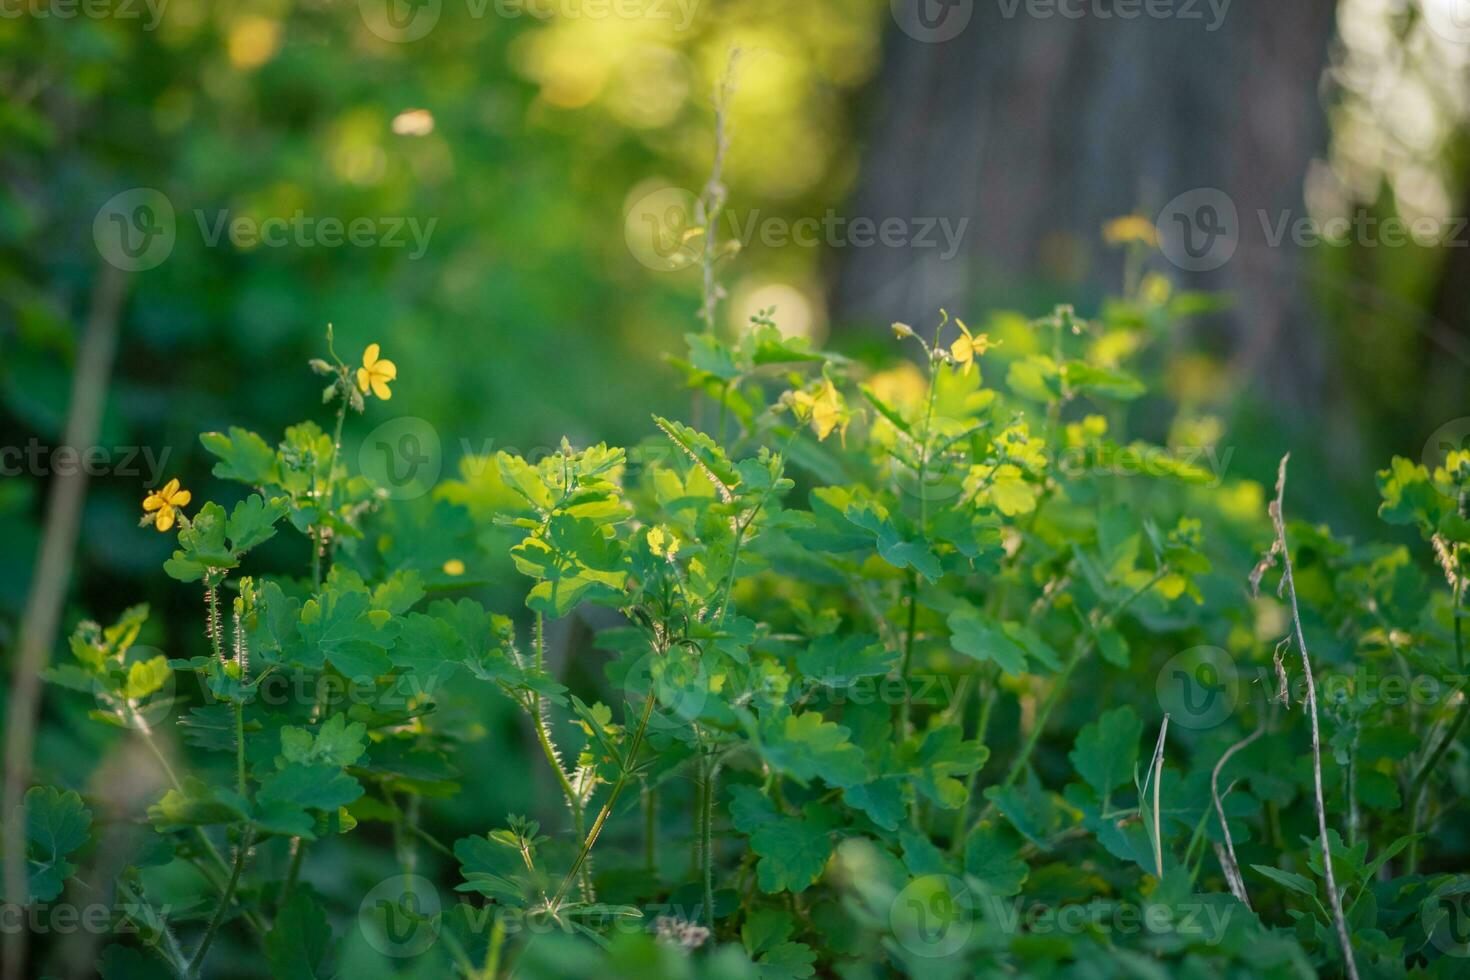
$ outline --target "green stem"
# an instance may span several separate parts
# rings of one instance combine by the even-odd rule
[[[292,837],[290,846],[291,852],[287,875],[280,896],[278,906],[284,908],[291,896],[299,877],[304,857],[305,843],[301,837]]]
[[[1453,744],[1470,716],[1470,692],[1461,692],[1462,702],[1453,720],[1413,778],[1409,795],[1411,821],[1410,834],[1417,835],[1421,828],[1424,815],[1424,799],[1430,775]],[[1456,576],[1452,614],[1457,661],[1463,669],[1464,653],[1461,623],[1465,596],[1463,562],[1457,549],[1456,554]],[[1416,839],[1410,843],[1406,858],[1405,874],[1413,874],[1417,866],[1420,842]],[[1464,514],[1465,506],[1462,498],[1460,510]]]
[[[140,730],[145,745],[157,760],[174,789],[180,793],[184,792],[183,786],[169,762],[155,743],[150,730],[145,728]],[[202,847],[212,860],[219,871],[228,874],[230,867],[214,843],[201,827],[195,826],[193,830]],[[250,925],[259,936],[263,936],[265,931],[263,923],[254,913],[247,909],[242,911]],[[222,887],[222,881],[211,878],[211,884],[217,887]],[[201,864],[201,871],[205,870]]]
[[[904,646],[900,667],[900,678],[904,696],[899,706],[899,738],[906,741],[911,736],[911,693],[909,685],[909,675],[915,639],[917,612],[917,576],[915,570],[909,569],[906,592],[909,604]]]
[[[702,813],[700,822],[702,839],[701,846],[703,897],[703,907],[705,924],[713,930],[714,924],[714,912],[712,878],[713,859],[712,846],[713,803],[719,764],[712,756],[708,760],[703,780]]]
[[[189,962],[177,940],[168,926],[166,919],[154,910],[151,904],[140,894],[136,892],[124,881],[118,881],[117,890],[130,905],[145,908],[151,913],[148,923],[152,924],[156,921],[160,936],[164,943],[164,948],[160,948],[155,944],[150,944],[169,960],[171,966],[178,977],[187,979],[189,975]]]
[[[737,525],[730,566],[721,590],[721,598],[718,606],[719,612],[716,621],[722,623],[724,618],[738,569],[739,556],[746,531],[759,514],[773,489],[784,473],[784,464],[786,455],[800,430],[794,427],[792,432],[777,458],[777,470],[776,477],[762,493],[755,506],[747,517]]]
[[[254,828],[247,826],[237,849],[230,876],[218,906],[196,952],[188,965],[190,976],[197,976],[199,968],[223,920],[225,914],[233,899],[254,834]]]
[[[484,966],[481,972],[481,980],[494,980],[499,972],[501,959],[506,932],[505,922],[501,917],[496,916],[486,954]]]
[[[1053,711],[1059,702],[1075,669],[1096,644],[1098,628],[1108,625],[1138,598],[1144,594],[1168,574],[1168,566],[1163,564],[1149,580],[1118,603],[1085,633],[1079,636],[1072,653],[1053,685],[1036,717],[1024,743],[1001,785],[1002,789],[1012,786],[1026,767]],[[994,808],[991,802],[981,814],[982,821]]]
[[[585,835],[585,814],[583,805],[561,762],[559,753],[552,739],[546,720],[546,705],[540,694],[531,694],[530,712],[536,736],[544,756],[557,778],[559,786],[573,819],[574,831],[579,840]],[[534,655],[535,667],[539,672],[544,666],[545,655],[544,616],[538,610],[534,622]],[[579,883],[583,901],[591,901],[593,897],[589,867],[583,867]]]
[[[243,717],[243,702],[237,701],[234,704],[234,720],[236,749],[237,791],[242,798],[246,797],[246,788],[245,747]]]
[[[608,819],[634,765],[648,726],[656,698],[650,690],[643,713],[623,765],[606,801],[600,810],[582,845],[571,869],[563,879],[548,906],[553,914],[559,909],[572,880],[576,878]]]
[[[974,789],[980,772],[978,768],[967,775],[964,799],[956,815],[951,848],[951,853],[957,853],[964,845],[968,824],[969,804],[974,794]],[[986,686],[976,730],[975,739],[983,744],[986,737],[993,707],[996,700],[998,687],[998,678],[992,674]]]
[[[645,784],[642,794],[644,811],[644,849],[645,869],[651,876],[656,872],[657,832],[657,788]]]
[[[335,471],[340,452],[341,441],[347,407],[347,398],[345,394],[339,399],[339,406],[335,423],[331,453],[327,470],[327,480],[325,513],[332,513],[335,509]],[[313,549],[313,580],[316,588],[320,588],[322,578],[321,569],[322,553],[326,550],[324,531],[320,523],[322,513],[319,511],[316,529],[316,543]],[[333,553],[335,550],[335,537],[332,541]]]

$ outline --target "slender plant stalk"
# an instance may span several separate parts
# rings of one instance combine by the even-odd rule
[[[1170,714],[1165,713],[1161,725],[1151,768],[1152,798],[1153,807],[1151,832],[1157,876],[1162,879],[1164,875],[1160,817],[1161,813],[1160,798],[1164,755]]]
[[[966,831],[969,824],[969,802],[973,798],[975,785],[981,769],[976,769],[966,776],[964,799],[956,815],[951,845],[951,853],[957,853],[963,848],[967,835]],[[994,704],[997,697],[998,679],[993,672],[987,681],[976,729],[975,739],[983,744],[986,737]]]
[[[176,976],[184,980],[189,976],[189,961],[163,915],[157,912],[145,898],[136,892],[124,881],[119,880],[116,888],[126,901],[133,905],[147,908],[157,920],[160,937],[165,946],[160,950],[156,943],[152,945],[168,960]]]
[[[644,813],[644,858],[646,871],[652,876],[656,871],[657,837],[657,810],[658,792],[656,788],[645,784],[642,794]]]
[[[1217,851],[1229,887],[1233,895],[1248,908],[1252,908],[1233,844],[1233,840],[1223,807],[1223,799],[1219,791],[1219,779],[1221,771],[1232,756],[1247,747],[1262,736],[1266,730],[1266,720],[1264,713],[1257,728],[1248,736],[1230,746],[1222,755],[1212,770],[1211,779],[1211,791],[1213,804],[1220,823],[1224,842],[1223,847]]]
[[[496,980],[499,973],[501,960],[506,933],[506,928],[504,920],[496,915],[487,949],[485,962],[480,974],[481,980]]]
[[[649,723],[656,697],[650,689],[644,710],[624,762],[609,794],[592,825],[571,868],[563,879],[547,907],[554,913],[560,908],[569,886],[579,873],[610,815],[634,765]]]
[[[236,890],[248,852],[253,842],[254,828],[247,825],[237,849],[230,876],[227,882],[221,900],[193,957],[188,964],[190,976],[198,976],[198,971],[217,933]]]
[[[1417,835],[1422,827],[1429,778],[1470,718],[1470,693],[1462,689],[1460,705],[1453,719],[1413,776],[1409,793],[1409,802],[1411,818],[1410,835]],[[1453,631],[1457,662],[1463,671],[1465,655],[1462,627],[1465,609],[1465,568],[1457,545],[1455,566],[1454,597],[1452,604]],[[1405,874],[1414,874],[1417,867],[1419,854],[1419,841],[1416,836],[1409,846],[1405,862]],[[1459,504],[1461,517],[1466,513],[1466,502],[1462,494]]]
[[[933,419],[937,381],[937,364],[935,352],[939,350],[940,334],[947,319],[936,328],[933,348],[925,347],[928,362],[929,382],[919,448],[916,485],[920,508],[919,529],[921,536],[927,536],[927,469],[930,450],[929,444]],[[900,669],[903,698],[899,708],[899,737],[906,741],[911,735],[912,696],[909,684],[909,679],[917,622],[917,571],[910,567],[907,578],[908,614],[904,648]],[[916,817],[917,808],[910,813]]]
[[[1279,467],[1276,498],[1269,509],[1275,527],[1282,567],[1283,585],[1289,601],[1294,631],[1299,648],[1306,681],[1307,707],[1310,719],[1315,800],[1323,862],[1324,877],[1348,980],[1358,980],[1358,973],[1339,893],[1336,886],[1328,835],[1322,775],[1319,721],[1314,676],[1302,627],[1284,521],[1284,493],[1289,453],[1282,457]]]
[[[550,767],[555,774],[560,788],[573,819],[574,831],[579,839],[585,837],[585,810],[581,799],[562,765],[560,754],[552,740],[546,718],[546,705],[540,695],[532,693],[529,711],[538,743]],[[534,651],[535,665],[538,670],[544,668],[545,643],[543,614],[537,611],[534,622]],[[590,865],[583,867],[579,881],[581,896],[584,901],[593,900]]]
[[[1055,680],[1027,736],[1026,740],[1003,781],[1000,787],[1007,788],[1014,784],[1029,762],[1050,717],[1064,693],[1070,678],[1080,663],[1096,644],[1097,629],[1110,624],[1135,601],[1170,573],[1168,565],[1161,565],[1150,579],[1119,602],[1100,619],[1098,623],[1079,637],[1062,671]],[[979,821],[986,819],[995,808],[991,801],[980,814]]]
[[[705,924],[712,929],[714,925],[712,827],[713,819],[713,803],[716,791],[719,763],[712,755],[707,761],[703,783],[701,826],[702,841],[700,849],[702,866],[703,908]]]
[[[707,335],[714,336],[718,303],[723,293],[715,277],[714,268],[719,258],[718,221],[727,201],[728,191],[722,180],[723,165],[730,142],[728,131],[728,104],[734,90],[739,49],[731,49],[725,70],[715,90],[715,153],[709,177],[696,204],[696,220],[702,224],[704,239],[701,256],[702,296],[700,315]],[[725,400],[722,396],[722,418]]]

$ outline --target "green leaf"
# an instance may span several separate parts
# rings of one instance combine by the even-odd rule
[[[763,954],[756,960],[761,980],[802,980],[815,974],[816,954],[808,945],[798,942],[783,942]]]
[[[817,804],[808,804],[802,818],[782,816],[759,828],[751,837],[751,848],[758,855],[757,880],[761,891],[772,894],[784,891],[801,892],[814,883],[821,874],[832,851],[831,832],[834,826],[831,812]]]
[[[1106,798],[1113,790],[1131,782],[1137,764],[1143,724],[1133,706],[1125,705],[1102,714],[1097,721],[1085,725],[1080,731],[1069,757],[1078,773],[1101,798]]]
[[[797,667],[807,679],[831,687],[844,687],[861,678],[888,675],[897,659],[897,652],[886,648],[878,638],[870,634],[843,635],[834,633],[816,639],[797,655]]]
[[[967,775],[980,769],[988,759],[989,750],[978,741],[964,741],[962,732],[958,725],[940,725],[927,731],[911,762],[914,785],[919,792],[943,809],[956,809],[967,801],[967,787],[958,777]]]
[[[901,432],[917,440],[910,426],[903,418],[899,412],[882,400],[869,385],[860,385],[859,390],[864,397],[878,412],[883,418]]]
[[[685,339],[690,353],[689,362],[693,367],[722,381],[730,381],[742,375],[741,368],[736,364],[733,352],[714,337],[703,334],[687,333]]]
[[[47,786],[36,786],[27,791],[23,799],[27,846],[27,864],[31,901],[50,902],[61,894],[65,880],[73,875],[76,869],[66,858],[87,842],[92,816],[77,792]]]
[[[416,569],[399,569],[393,573],[373,590],[371,606],[375,609],[385,610],[396,616],[404,615],[426,595],[421,575]]]
[[[784,910],[773,908],[757,908],[749,914],[741,928],[741,940],[748,954],[755,957],[789,939],[795,931],[795,922],[792,914]]]
[[[762,732],[762,754],[772,767],[804,783],[818,777],[835,787],[853,786],[868,780],[868,772],[862,751],[850,742],[848,729],[823,719],[819,712],[807,712],[800,715],[789,715],[780,723],[767,725]]]
[[[305,641],[307,656],[302,658],[305,666],[319,665],[323,657],[345,675],[356,679],[376,677],[387,672],[391,665],[385,650],[392,644],[392,636],[379,624],[388,618],[388,613],[371,609],[369,596],[365,592],[328,590],[319,597],[307,601],[302,608],[299,626],[300,637]]]
[[[230,823],[245,819],[247,812],[247,803],[232,791],[211,787],[196,777],[186,775],[181,789],[169,789],[159,802],[147,808],[149,820],[159,830],[167,832],[183,827]]]
[[[1026,671],[1026,651],[1017,641],[1007,634],[1004,625],[971,606],[963,605],[949,614],[947,622],[952,634],[951,642],[956,650],[980,662],[994,661],[1007,675],[1018,676]]]
[[[1063,369],[1067,387],[1077,394],[1094,394],[1120,400],[1132,400],[1143,394],[1147,389],[1138,379],[1118,369],[1103,367],[1076,360],[1066,362]]]
[[[288,802],[307,809],[332,810],[351,804],[363,795],[363,788],[359,782],[333,765],[291,763],[280,770],[267,776],[263,781],[258,796],[262,802]]]
[[[179,548],[164,565],[165,570],[171,577],[184,582],[198,581],[210,569],[228,569],[236,567],[237,562],[233,553],[226,545],[227,521],[224,509],[211,501],[202,507],[188,526],[181,529],[178,536]]]
[[[1446,506],[1446,499],[1436,490],[1426,467],[1401,457],[1392,457],[1390,468],[1377,472],[1377,481],[1382,501],[1378,514],[1386,521],[1393,524],[1415,523],[1426,530],[1434,528]]]
[[[942,572],[939,560],[924,541],[906,539],[890,519],[887,510],[874,500],[855,500],[848,504],[844,516],[850,523],[873,534],[878,555],[898,569],[913,568],[928,581],[936,581]]]
[[[907,812],[905,789],[906,778],[901,776],[883,776],[866,783],[849,787],[844,790],[843,799],[848,806],[861,810],[877,825],[887,830],[895,830]]]
[[[1019,894],[1029,874],[1029,867],[1020,856],[1023,842],[1010,828],[1003,824],[988,824],[974,829],[965,841],[964,862],[966,874],[978,882],[985,893],[1004,897]]]
[[[287,506],[285,498],[278,498],[267,503],[260,495],[252,495],[237,503],[228,520],[227,531],[231,548],[236,557],[269,539],[276,533],[275,524],[286,514]]]
[[[737,493],[740,481],[739,475],[723,450],[707,435],[684,424],[655,415],[653,419],[658,428],[679,448],[710,481],[722,498],[728,501]]]
[[[319,972],[333,936],[323,906],[303,891],[298,891],[276,915],[272,931],[266,935],[266,952],[274,980],[316,980],[320,977],[331,975],[327,972]]]
[[[228,435],[212,432],[202,434],[200,439],[205,449],[220,460],[213,468],[213,475],[221,479],[231,480],[255,486],[263,486],[275,483],[278,479],[277,454],[261,437],[243,428],[231,427]]]
[[[129,668],[123,692],[125,697],[134,700],[146,697],[159,690],[170,677],[171,671],[167,656],[160,655],[145,661],[134,662]]]
[[[366,725],[362,722],[347,723],[345,714],[339,713],[328,719],[314,735],[307,729],[291,726],[281,728],[282,754],[287,763],[320,764],[340,768],[355,764],[365,751]]]
[[[1051,358],[1041,355],[1029,355],[1011,363],[1007,376],[1007,385],[1016,394],[1023,398],[1040,402],[1049,402],[1061,398],[1060,372],[1056,364]]]
[[[1252,869],[1265,877],[1290,890],[1316,898],[1317,892],[1311,880],[1302,875],[1269,866],[1257,864],[1251,864]]]

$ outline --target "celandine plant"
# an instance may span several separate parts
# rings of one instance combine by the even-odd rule
[[[894,326],[917,359],[880,372],[784,336],[767,310],[734,340],[717,336],[711,311],[678,366],[696,394],[695,424],[653,417],[648,440],[630,449],[566,444],[544,459],[471,459],[427,500],[397,501],[350,468],[340,449],[345,418],[389,399],[398,369],[371,345],[358,366],[321,359],[333,431],[303,421],[274,442],[240,429],[203,435],[217,477],[246,489],[200,506],[173,480],[144,500],[145,524],[178,539],[164,572],[199,594],[208,652],[186,660],[139,647],[147,609],[131,609],[110,626],[82,623],[53,682],[96,697],[95,716],[150,752],[165,787],[122,821],[146,821],[149,843],[107,874],[120,900],[112,927],[135,934],[99,951],[104,977],[804,977],[1465,975],[1465,853],[1465,612],[1470,454],[1451,450],[1434,470],[1398,458],[1380,477],[1385,519],[1419,529],[1426,546],[1357,545],[1293,520],[1284,460],[1274,492],[1200,464],[1219,426],[1180,412],[1161,446],[1125,437],[1130,404],[1166,415],[1128,365],[1147,366],[1155,340],[1207,302],[1143,274],[1152,230],[1136,220],[1109,229],[1131,253],[1127,293],[1087,321],[1065,307],[1034,321],[998,315],[981,332],[943,314],[927,327]],[[77,792],[39,786],[26,796],[31,902],[98,888],[104,826]],[[504,814],[450,846],[425,829],[456,806],[458,756],[489,751],[516,781],[542,766],[562,803],[531,818]],[[501,551],[526,582],[525,609],[491,611],[473,598]],[[296,577],[252,573],[252,551],[276,534],[301,535],[303,564]],[[386,841],[374,888],[354,890],[343,866],[343,835]],[[506,745],[473,723],[477,704],[502,697],[521,713],[523,738]],[[552,668],[548,623],[573,619],[565,651],[580,681]],[[1434,698],[1384,697],[1388,680],[1439,682]]]

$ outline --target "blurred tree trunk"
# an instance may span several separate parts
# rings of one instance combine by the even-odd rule
[[[1241,228],[1238,251],[1220,270],[1176,273],[1181,286],[1228,291],[1237,306],[1190,341],[1232,356],[1244,376],[1261,380],[1299,411],[1324,403],[1324,341],[1311,326],[1299,251],[1288,240],[1273,248],[1262,223],[1304,217],[1303,182],[1310,162],[1325,144],[1325,118],[1318,91],[1334,25],[1335,0],[1234,0],[1219,18],[1207,1],[1176,0],[1173,7],[1194,17],[1121,19],[1112,0],[1062,0],[1066,9],[1087,11],[1080,18],[1029,16],[1025,0],[951,0],[951,15],[974,10],[961,34],[943,43],[922,43],[900,30],[890,30],[860,180],[849,210],[851,216],[969,219],[960,254],[948,262],[933,248],[848,248],[837,271],[834,310],[841,321],[885,325],[892,320],[924,321],[940,306],[967,311],[988,284],[1009,284],[1004,298],[1014,300],[1014,283],[1043,280],[1085,300],[1118,285],[1117,257],[1103,249],[1098,232],[1106,219],[1140,209],[1151,217],[1176,195],[1201,186],[1223,189],[1235,203]],[[929,4],[931,17],[944,0],[903,0]]]

